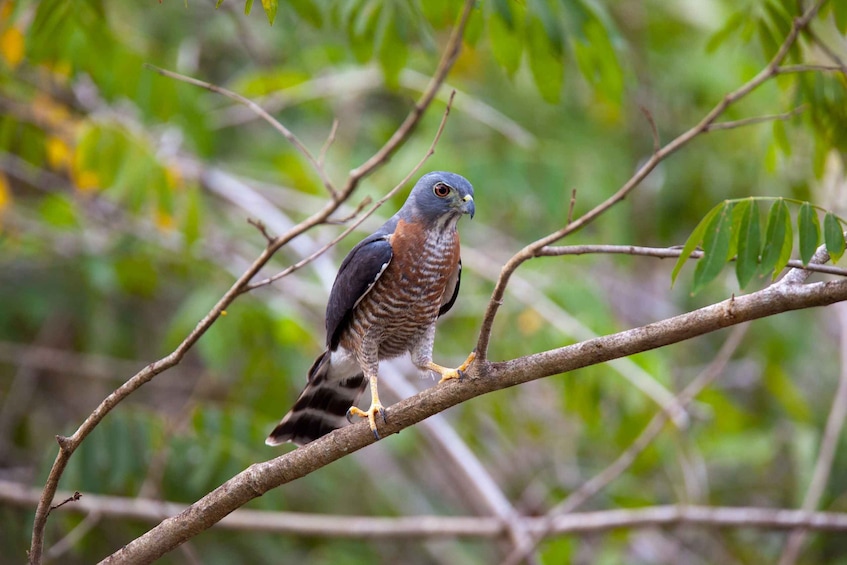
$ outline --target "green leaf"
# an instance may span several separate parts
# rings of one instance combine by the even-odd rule
[[[737,204],[742,211],[741,222],[737,236],[738,248],[736,263],[736,275],[740,288],[744,289],[758,271],[761,249],[760,216],[757,202],[752,198]]]
[[[222,4],[224,0],[216,0],[215,9],[219,8],[221,4]]]
[[[543,23],[536,17],[532,17],[526,29],[529,64],[537,87],[544,100],[552,104],[559,102],[564,77],[564,67],[561,52],[553,48],[549,39]]]
[[[837,1],[830,4],[833,10],[835,22],[838,29],[842,34],[847,34],[847,2],[841,1]]]
[[[399,75],[406,63],[408,51],[403,22],[400,18],[396,17],[396,10],[386,7],[382,13],[376,39],[378,46],[377,56],[385,78],[386,84],[392,88],[396,88],[399,83]]]
[[[512,4],[511,0],[492,0],[491,5],[494,9],[494,15],[500,16],[500,18],[510,31],[514,31],[516,26],[516,22],[512,12],[511,5]]]
[[[825,215],[824,224],[824,237],[827,250],[832,259],[833,263],[836,263],[844,253],[845,249],[845,241],[841,224],[839,219],[833,214],[829,212]]]
[[[773,204],[769,213],[762,259],[761,273],[765,275],[773,271],[773,278],[776,278],[787,262],[793,245],[793,235],[788,207],[781,197]]]
[[[309,22],[313,26],[317,28],[322,27],[323,21],[323,16],[319,7],[313,0],[289,0],[288,3],[302,20]]]
[[[519,68],[522,55],[523,42],[519,30],[512,25],[510,25],[501,17],[499,13],[492,13],[488,20],[488,29],[489,41],[494,58],[510,76]]]
[[[699,260],[695,269],[692,293],[697,293],[717,276],[727,262],[730,248],[730,242],[732,234],[732,211],[734,204],[726,201],[721,208],[719,213],[713,216],[706,228],[703,237],[703,243],[704,257]]]
[[[722,202],[710,210],[706,215],[698,224],[687,240],[679,257],[671,273],[672,284],[675,283],[677,277],[683,266],[688,260],[693,252],[703,239],[706,227],[723,208],[726,202]]]
[[[820,226],[816,211],[812,207],[808,202],[804,202],[799,209],[798,220],[799,242],[801,260],[804,264],[808,264],[817,249],[820,239]]]
[[[278,5],[278,0],[262,0],[262,5],[268,18],[270,25],[273,25],[277,13]]]
[[[244,10],[245,15],[249,15],[252,9],[253,4],[253,0],[246,0],[245,7],[245,12]]]
[[[783,120],[775,120],[773,123],[773,129],[774,139],[777,145],[784,155],[789,156],[791,155],[791,146],[786,132],[785,123]]]

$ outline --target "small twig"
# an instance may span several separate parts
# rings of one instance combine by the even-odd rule
[[[845,69],[839,66],[829,65],[801,64],[797,64],[795,65],[786,65],[778,67],[775,71],[775,74],[787,74],[809,72],[837,72],[846,73]]]
[[[372,200],[371,196],[366,196],[356,207],[352,212],[340,218],[331,218],[326,221],[327,224],[334,225],[342,225],[347,223],[354,218],[367,206],[371,204]]]
[[[844,74],[847,74],[847,65],[839,55],[823,41],[821,40],[819,36],[814,30],[810,29],[809,34],[812,40],[827,56],[832,61],[837,65],[837,70]]]
[[[708,132],[733,129],[755,124],[766,122],[779,121],[786,121],[806,110],[807,105],[801,105],[788,112],[783,113],[751,117],[737,120],[713,123],[703,131]]]
[[[269,234],[268,230],[264,223],[260,220],[249,218],[248,217],[247,222],[255,227],[260,231],[267,241],[269,245],[273,244],[275,238]]]
[[[335,140],[339,123],[337,118],[333,120],[331,129],[329,134],[325,142],[320,151],[317,162],[323,169],[327,152]]]
[[[48,511],[48,514],[54,510],[60,508],[66,504],[80,500],[81,496],[82,496],[80,492],[76,491],[74,493],[63,501],[55,505],[51,505]]]
[[[566,225],[570,225],[572,223],[574,210],[575,209],[577,189],[575,187],[572,191],[569,206],[566,222]]]
[[[337,191],[328,177],[322,165],[296,136],[285,126],[266,111],[259,105],[253,101],[235,92],[211,83],[203,81],[178,73],[160,68],[145,62],[145,67],[161,75],[206,89],[229,98],[246,106],[259,116],[285,137],[309,162],[318,174],[324,186],[333,197],[337,199]]]
[[[655,154],[660,150],[661,146],[660,138],[657,126],[651,112],[644,106],[639,106],[640,109],[649,123],[651,130],[653,142],[653,153]]]
[[[260,281],[246,285],[241,292],[244,293],[272,283],[298,270],[313,261],[346,237],[400,190],[435,152],[435,148],[444,130],[450,111],[455,91],[452,91],[440,123],[432,142],[427,152],[424,156],[399,183],[381,198],[366,212],[358,218],[347,228],[329,242],[308,256],[293,264],[277,274]]]
[[[620,254],[661,258],[678,258],[683,252],[679,247],[661,248],[656,248],[640,246],[618,245],[578,245],[574,246],[547,246],[535,251],[534,257],[549,257],[569,255],[600,254]],[[812,261],[805,265],[800,260],[789,260],[786,266],[792,269],[847,277],[847,269],[837,267],[832,265],[818,264]],[[698,259],[703,257],[704,251],[696,250],[690,254],[689,259]]]

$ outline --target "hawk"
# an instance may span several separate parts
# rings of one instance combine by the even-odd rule
[[[269,435],[265,443],[272,446],[289,441],[302,446],[342,426],[356,416],[366,418],[374,435],[378,440],[377,415],[385,422],[385,409],[379,400],[377,382],[379,361],[410,353],[414,364],[421,369],[434,371],[442,376],[442,381],[459,377],[474,360],[474,353],[457,369],[445,368],[431,361],[436,320],[453,306],[458,294],[461,270],[460,247],[457,222],[465,214],[474,215],[473,187],[464,177],[448,172],[430,172],[419,179],[402,208],[379,229],[356,245],[342,262],[331,291],[326,311],[326,350],[316,359],[308,373],[308,382],[291,409]],[[368,384],[371,392],[371,405],[367,411],[355,406]]]

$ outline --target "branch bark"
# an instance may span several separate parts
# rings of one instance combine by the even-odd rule
[[[847,300],[847,281],[839,280],[801,285],[776,284],[756,293],[732,298],[698,310],[641,327],[504,362],[480,362],[471,367],[469,377],[461,381],[456,380],[425,390],[390,407],[388,420],[382,430],[386,438],[434,414],[478,396],[534,380],[668,345],[744,322],[793,310],[827,305]],[[337,430],[319,440],[274,459],[252,465],[179,514],[168,519],[105,559],[103,563],[149,563],[201,532],[207,529],[244,504],[276,487],[302,477],[374,442],[374,437],[364,422]]]

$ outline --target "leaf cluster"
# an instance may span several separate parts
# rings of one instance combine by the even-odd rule
[[[845,251],[844,221],[833,213],[806,202],[782,198],[749,197],[744,199],[726,200],[710,210],[690,235],[671,274],[672,282],[676,280],[682,268],[697,248],[703,249],[703,257],[696,264],[693,282],[693,293],[698,292],[718,275],[726,264],[734,261],[739,287],[743,289],[756,277],[763,278],[770,275],[773,280],[781,273],[790,259],[794,248],[794,226],[788,204],[797,205],[796,221],[800,259],[804,265],[809,263],[819,246],[822,234],[819,214],[823,214],[823,239],[826,249],[835,264]],[[763,231],[759,202],[772,202]]]

